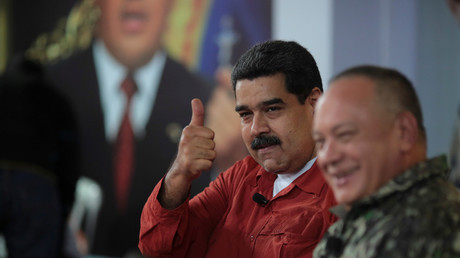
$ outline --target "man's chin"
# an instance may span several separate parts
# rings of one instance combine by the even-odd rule
[[[358,197],[353,194],[352,195],[350,190],[347,190],[349,191],[343,189],[339,190],[337,189],[333,189],[334,195],[336,199],[337,203],[346,206],[350,206],[359,199]]]
[[[262,167],[268,172],[278,174],[284,172],[283,167],[282,167],[277,159],[270,158],[262,161]]]
[[[145,58],[148,57],[152,58],[152,56],[141,53],[134,51],[125,51],[119,54],[118,54],[117,58],[120,63],[129,68],[136,69],[140,67],[141,67],[147,63],[149,59]]]

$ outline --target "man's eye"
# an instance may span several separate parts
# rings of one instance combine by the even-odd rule
[[[352,138],[353,134],[354,136],[353,132],[348,132],[348,131],[346,132],[342,132],[338,134],[338,138],[342,141],[347,141]]]
[[[243,118],[249,115],[251,113],[247,112],[242,112],[238,114],[241,116],[239,117]]]
[[[275,106],[276,107],[269,107],[267,108],[267,112],[271,112],[275,111],[280,110],[280,108]]]
[[[324,139],[314,139],[316,146],[317,150],[323,149],[322,148],[324,145]]]

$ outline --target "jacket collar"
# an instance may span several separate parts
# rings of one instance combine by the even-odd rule
[[[447,159],[445,155],[442,155],[419,163],[408,169],[404,172],[391,180],[377,191],[373,194],[354,203],[350,211],[359,209],[364,207],[381,201],[387,197],[394,194],[404,192],[411,187],[421,182],[433,177],[446,177],[448,172]],[[344,218],[348,212],[344,205],[338,205],[330,209],[331,212],[341,218]]]

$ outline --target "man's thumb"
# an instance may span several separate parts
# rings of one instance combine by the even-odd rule
[[[192,110],[192,119],[191,117],[190,125],[199,126],[203,126],[204,124],[204,108],[203,104],[200,99],[196,98],[194,100],[193,98],[191,102]]]

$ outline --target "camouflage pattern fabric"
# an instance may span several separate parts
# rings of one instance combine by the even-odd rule
[[[457,120],[454,132],[452,144],[451,147],[450,156],[451,174],[450,172],[449,180],[454,183],[456,187],[460,189],[460,105],[459,107],[457,119]]]
[[[314,251],[314,257],[446,257],[460,257],[460,194],[456,187],[446,180],[447,172],[447,160],[445,156],[441,156],[418,164],[392,180],[372,195],[354,204],[348,212],[341,206],[335,206],[331,210],[340,217],[340,220],[331,226]]]

